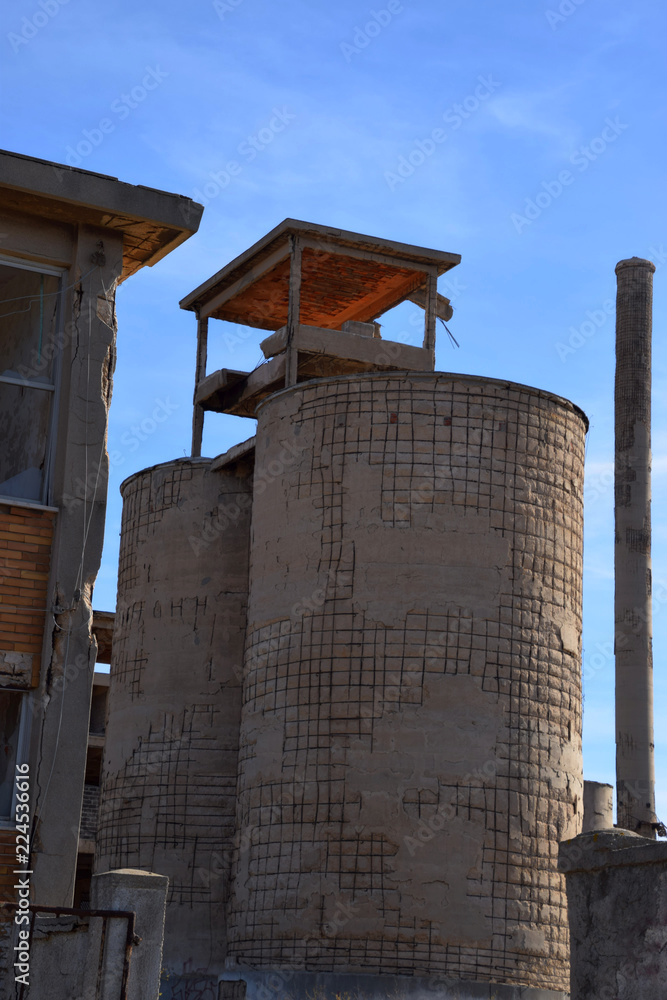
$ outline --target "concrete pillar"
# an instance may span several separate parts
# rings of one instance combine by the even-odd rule
[[[653,838],[655,820],[653,717],[650,506],[651,499],[650,468],[652,285],[653,263],[638,257],[617,263],[616,373],[615,381],[615,618],[616,688],[616,765],[618,826]]]
[[[108,462],[105,443],[115,361],[116,329],[111,307],[122,254],[122,234],[95,227],[79,226],[74,262],[68,273],[67,315],[60,363],[66,373],[60,397],[53,481],[53,505],[59,508],[51,562],[47,621],[40,684],[32,698],[31,773],[40,776],[34,787],[34,849],[32,887],[35,899],[44,905],[72,906],[86,761],[89,715],[96,646],[91,631],[93,586],[101,560],[107,492]],[[103,242],[106,261],[93,267],[91,260]],[[50,761],[46,771],[41,771],[43,761]]]
[[[586,833],[596,831],[613,829],[613,785],[591,781],[584,781],[584,791],[583,796],[584,812],[582,833]]]
[[[559,867],[566,877],[571,949],[571,965],[570,1000],[657,1000],[664,997],[667,980],[667,844],[642,837],[628,830],[585,833],[560,846]]]
[[[91,909],[132,911],[136,914],[135,933],[140,940],[132,949],[127,995],[127,1000],[157,1000],[159,993],[167,889],[169,880],[166,876],[132,869],[122,869],[92,876]],[[98,1000],[117,1000],[121,988],[127,930],[127,922],[122,919],[110,919],[107,923],[104,963],[102,974],[102,988]]]

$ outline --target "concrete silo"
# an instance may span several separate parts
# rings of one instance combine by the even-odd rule
[[[182,979],[213,984],[206,988],[215,991],[226,948],[225,915],[230,851],[233,840],[243,646],[245,627],[251,482],[244,466],[212,470],[210,459],[179,459],[140,472],[124,481],[118,600],[113,650],[96,869],[137,868],[166,874],[170,877],[163,962],[168,974],[161,996],[169,998],[176,983],[189,996]]]
[[[437,292],[437,278],[460,262],[456,255],[287,219],[181,301],[198,319],[192,458],[142,473],[126,484],[113,752],[108,754],[103,827],[104,866],[136,864],[163,872],[173,880],[164,960],[183,975],[211,953],[208,970],[220,972],[219,1000],[323,1000],[335,997],[422,996],[547,999],[567,989],[569,969],[566,899],[557,864],[558,842],[579,832],[582,815],[581,692],[580,678],[584,414],[564,399],[517,384],[434,372],[436,319],[451,317],[451,303]],[[248,372],[225,369],[206,374],[207,338],[210,318],[263,329],[265,362]],[[258,419],[256,443],[214,461],[200,460],[205,410]],[[159,790],[139,759],[177,705],[184,716],[173,722],[181,756]],[[382,340],[376,318],[407,299],[425,309],[423,345]],[[221,494],[239,494],[236,530],[193,552],[190,542],[196,521],[215,522]],[[196,873],[234,833],[230,894],[219,884],[194,892]],[[197,704],[211,722],[209,755],[184,714]],[[186,809],[202,793],[219,747],[226,754],[212,784],[220,798]],[[221,611],[202,632],[198,599]],[[180,469],[191,482],[175,491],[168,482]],[[156,601],[171,608],[169,620],[153,620]],[[233,669],[243,645],[242,695]]]
[[[568,989],[568,933],[564,880],[556,871],[558,843],[580,831],[582,798],[580,644],[581,620],[583,468],[586,420],[580,410],[560,397],[512,383],[428,371],[350,375],[304,382],[274,394],[258,406],[256,468],[271,468],[287,441],[298,442],[291,463],[280,463],[255,494],[238,783],[238,852],[229,915],[229,977],[241,976],[253,998],[266,988],[299,997],[326,985],[328,995],[347,989],[385,995],[392,976],[436,978],[559,991]]]

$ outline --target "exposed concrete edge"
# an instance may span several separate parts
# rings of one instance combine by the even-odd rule
[[[55,513],[59,513],[60,508],[41,504],[35,502],[17,498],[7,497],[0,494],[0,506],[17,507]]]
[[[276,968],[261,970],[242,970],[224,973],[219,983],[241,981],[246,982],[246,1000],[262,1000],[270,995],[279,1000],[308,1000],[315,996],[323,1000],[334,1000],[338,996],[352,997],[356,1000],[410,1000],[569,1000],[569,994],[525,986],[466,980],[440,975],[430,977],[324,972],[295,972],[289,969]],[[224,998],[222,987],[218,996]]]
[[[584,423],[587,432],[589,427],[588,417],[579,406],[566,398],[542,389],[511,381],[467,374],[435,371],[431,372],[411,371],[383,371],[381,372],[366,372],[311,379],[279,390],[260,402],[256,409],[256,413],[269,402],[284,394],[297,392],[302,389],[314,385],[375,379],[409,380],[413,381],[421,379],[431,381],[440,379],[467,382],[473,384],[496,386],[515,391],[527,392],[556,404],[579,415]]]
[[[123,498],[127,487],[133,480],[139,476],[159,470],[177,466],[184,463],[210,465],[213,459],[206,457],[186,456],[180,458],[169,460],[137,471],[126,478],[120,485],[119,490]]]
[[[211,465],[211,471],[216,471],[234,463],[247,457],[255,450],[256,440],[256,436],[253,436],[245,441],[233,446],[229,449],[212,460]]]
[[[0,183],[4,186],[77,206],[84,205],[173,228],[182,234],[181,240],[196,232],[204,209],[202,205],[185,196],[144,185],[131,184],[112,176],[2,149],[0,153]]]
[[[644,268],[654,274],[656,266],[650,259],[635,257],[620,260],[616,265],[615,272],[617,275],[620,270],[627,268]]]
[[[590,871],[612,868],[656,864],[667,865],[667,842],[649,839],[627,830],[612,829],[581,834],[571,840],[561,843],[559,848],[558,871],[567,874],[579,871]]]
[[[125,868],[127,869],[113,869],[109,871],[96,873],[97,885],[102,885],[103,881],[113,885],[117,884],[121,889],[145,889],[168,888],[169,880],[168,876],[153,872],[140,869]]]

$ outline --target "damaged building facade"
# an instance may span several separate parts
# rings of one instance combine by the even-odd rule
[[[115,294],[118,284],[143,267],[153,265],[196,231],[202,208],[179,196],[126,184],[112,178],[8,152],[0,152],[0,193],[2,200],[0,263],[0,735],[0,901],[16,904],[16,764],[29,768],[31,901],[46,907],[72,907],[78,862],[86,855],[91,872],[91,830],[79,831],[84,789],[99,781],[101,747],[89,746],[89,723],[98,637],[109,632],[108,621],[93,622],[92,591],[102,552],[108,470],[106,435],[116,348]],[[11,978],[7,950],[2,947],[0,979],[5,988]],[[10,926],[5,918],[0,927],[4,943]]]
[[[197,346],[191,455],[139,471],[125,480],[116,614],[92,613],[91,590],[99,561],[106,481],[105,435],[114,345],[113,290],[121,278],[159,258],[197,229],[201,209],[186,199],[3,153],[2,176],[17,234],[0,260],[9,302],[28,297],[30,319],[8,319],[1,385],[23,390],[13,405],[2,403],[5,438],[0,499],[7,582],[0,587],[2,710],[10,721],[33,707],[31,725],[6,725],[13,760],[28,760],[36,778],[32,891],[41,960],[31,993],[6,995],[44,1000],[366,1000],[424,998],[478,1000],[654,1000],[667,979],[664,898],[667,862],[654,810],[650,609],[650,263],[633,259],[619,263],[617,402],[617,561],[617,631],[628,626],[618,663],[619,828],[613,828],[610,787],[583,781],[581,663],[585,414],[553,393],[507,381],[435,371],[435,325],[453,314],[436,281],[461,261],[458,255],[288,219],[184,298],[180,306],[196,314]],[[263,361],[253,372],[206,369],[211,320],[264,330]],[[214,459],[201,456],[205,414],[246,416],[255,434]],[[424,309],[424,340],[419,347],[382,339],[379,318],[408,299]],[[71,319],[74,342],[64,337],[43,377],[26,378],[54,329],[65,330]],[[16,794],[5,790],[5,898],[9,900]],[[25,427],[17,415],[32,391],[52,394]],[[109,688],[92,676],[97,646],[105,647],[111,663]],[[632,628],[632,610],[642,600],[644,629]]]

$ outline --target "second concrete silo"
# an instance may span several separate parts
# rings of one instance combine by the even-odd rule
[[[165,933],[164,962],[168,975],[161,996],[213,995],[226,953],[225,908],[228,886],[230,850],[233,843],[241,677],[246,612],[251,483],[248,468],[212,470],[210,459],[179,459],[139,472],[124,482],[117,618],[113,650],[96,871],[136,867],[170,876]]]
[[[345,376],[302,383],[270,396],[258,409],[257,468],[269,469],[286,440],[298,442],[292,462],[277,464],[255,495],[238,788],[239,849],[229,916],[229,978],[244,978],[251,997],[291,980],[286,990],[297,997],[325,982],[380,991],[388,976],[435,977],[529,988],[559,991],[569,988],[567,912],[563,879],[556,871],[557,843],[579,832],[582,803],[580,647],[581,626],[583,465],[586,419],[576,407],[559,397],[517,384],[464,376],[404,372]]]

